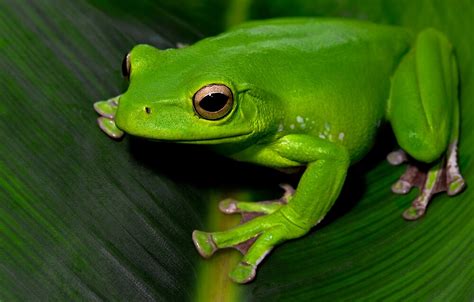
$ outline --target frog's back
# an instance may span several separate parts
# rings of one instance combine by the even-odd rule
[[[212,56],[212,65],[217,66],[233,66],[229,70],[231,78],[239,83],[250,83],[278,97],[285,113],[281,123],[282,134],[300,132],[329,139],[347,146],[353,160],[359,159],[370,147],[375,137],[376,128],[384,118],[390,87],[390,78],[402,57],[410,48],[412,34],[405,28],[381,25],[361,21],[338,19],[319,19],[299,18],[255,21],[243,24],[219,36],[204,40],[196,45],[198,49],[202,44],[202,56]]]
[[[338,48],[338,46],[352,44],[356,41],[362,42],[365,41],[372,43],[379,41],[384,44],[395,48],[398,44],[407,45],[411,39],[411,33],[406,29],[400,27],[383,25],[363,21],[344,19],[316,18],[284,18],[280,19],[275,19],[252,21],[238,25],[225,33],[208,39],[220,49],[232,47],[244,47],[249,51],[265,48],[276,48],[274,47],[295,49],[316,51],[324,49]]]

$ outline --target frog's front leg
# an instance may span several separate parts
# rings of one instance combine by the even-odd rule
[[[109,136],[115,139],[123,138],[124,132],[117,127],[115,121],[115,115],[117,111],[119,102],[120,96],[115,97],[104,101],[99,101],[94,104],[94,110],[101,116],[96,120],[101,130],[105,132]]]
[[[276,155],[308,166],[299,183],[296,191],[288,204],[284,204],[274,211],[267,215],[257,217],[228,231],[208,233],[199,231],[193,232],[193,240],[198,250],[203,257],[210,257],[217,249],[233,247],[252,239],[256,239],[243,257],[241,261],[230,275],[233,280],[240,283],[250,282],[255,276],[257,266],[274,246],[287,240],[303,236],[325,216],[338,196],[344,181],[349,164],[349,157],[347,151],[342,147],[328,141],[306,135],[298,135],[287,135],[271,146]]]

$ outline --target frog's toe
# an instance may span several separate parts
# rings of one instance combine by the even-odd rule
[[[115,114],[115,110],[109,105],[107,101],[101,101],[94,103],[94,105],[93,106],[95,111],[100,115],[104,117],[110,118],[110,119],[114,118]]]
[[[229,275],[230,278],[235,282],[242,284],[248,283],[254,279],[256,274],[256,266],[245,262],[240,262],[236,267]]]
[[[459,175],[449,183],[448,188],[447,194],[451,196],[457,195],[459,193],[463,190],[466,184],[465,185],[465,180]]]
[[[460,172],[458,163],[457,154],[457,141],[454,141],[449,147],[448,151],[446,169],[447,194],[451,196],[455,195],[461,192],[465,188],[466,184],[464,179]]]
[[[239,201],[232,199],[224,199],[219,204],[219,209],[222,213],[226,214],[230,214],[239,213],[242,215],[242,222],[247,221],[261,215],[270,214],[274,212],[280,208],[284,204],[279,200],[271,201],[249,202],[243,201]]]
[[[399,180],[394,184],[393,184],[391,188],[393,193],[400,194],[406,194],[410,191],[413,186],[413,184],[407,181],[403,180]]]
[[[389,153],[387,156],[387,161],[392,165],[399,165],[407,161],[408,159],[407,154],[401,149],[394,151]]]
[[[214,242],[210,233],[203,232],[201,231],[195,230],[192,234],[192,236],[193,242],[200,255],[205,258],[208,258],[213,255],[217,248],[216,244]]]
[[[278,199],[274,200],[256,202],[238,201],[234,199],[230,198],[222,200],[219,204],[219,210],[224,213],[227,214],[241,213],[244,221],[254,218],[263,214],[270,214],[281,208],[283,205],[287,204],[293,195],[295,191],[291,185],[287,184],[281,184],[280,187],[284,188],[284,193],[282,197]]]
[[[292,185],[286,183],[282,183],[278,185],[285,191],[281,199],[280,197],[280,201],[284,203],[288,203],[289,201],[295,193],[295,190]]]
[[[413,206],[410,207],[404,211],[403,216],[404,219],[412,221],[417,219],[424,215],[426,209],[424,208],[417,208]]]
[[[229,198],[221,201],[220,201],[218,206],[220,211],[223,213],[227,214],[231,214],[240,212],[240,210],[238,206],[238,201],[237,201],[233,199]]]
[[[263,259],[270,253],[274,246],[283,241],[292,237],[298,237],[302,235],[300,228],[294,233],[292,232],[296,230],[289,230],[288,225],[281,221],[275,221],[276,223],[266,227],[264,229],[258,236],[252,240],[247,249],[243,254],[244,255],[241,261],[229,275],[232,280],[239,283],[246,283],[252,281],[256,274],[256,269]],[[295,236],[287,236],[290,234],[295,234]],[[268,220],[272,220],[270,217]]]
[[[96,120],[101,130],[107,134],[109,136],[115,139],[119,139],[123,137],[124,136],[124,132],[117,127],[114,120],[104,117],[100,117]]]
[[[424,182],[426,177],[426,173],[419,170],[417,166],[409,164],[404,173],[395,184],[393,184],[391,188],[393,193],[400,194],[407,194],[412,188],[416,186],[421,188]]]
[[[100,115],[107,118],[112,119],[115,117],[116,112],[118,108],[118,104],[119,96],[118,96],[108,100],[96,102],[93,106],[95,111]]]

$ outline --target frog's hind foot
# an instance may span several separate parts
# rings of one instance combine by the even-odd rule
[[[446,192],[451,196],[458,194],[465,186],[465,181],[460,173],[457,158],[457,143],[453,142],[449,147],[447,154],[433,166],[429,167],[425,164],[412,161],[403,150],[399,150],[392,152],[387,156],[387,160],[393,165],[398,165],[406,161],[410,162],[405,172],[392,187],[393,192],[399,194],[406,194],[414,187],[418,187],[422,193],[412,202],[412,205],[403,213],[403,217],[407,220],[415,220],[424,215],[429,202],[435,193]]]
[[[111,137],[115,139],[119,139],[124,136],[124,132],[117,127],[115,121],[115,115],[118,108],[119,96],[107,100],[94,103],[94,110],[101,116],[96,120],[101,130]]]

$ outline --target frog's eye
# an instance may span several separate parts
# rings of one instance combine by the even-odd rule
[[[131,70],[130,55],[130,53],[128,53],[124,58],[122,62],[122,74],[125,78],[129,79]]]
[[[233,103],[233,97],[232,92],[227,86],[220,84],[210,84],[212,85],[205,86],[196,92],[193,99],[194,107],[196,112],[203,118],[210,120],[215,120],[220,119],[227,115],[232,109]]]

